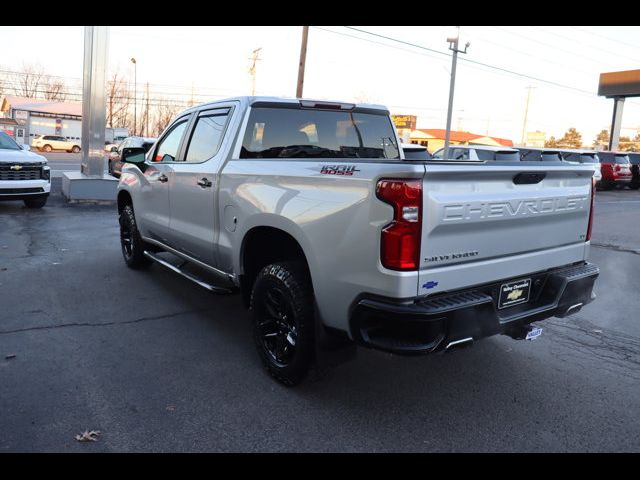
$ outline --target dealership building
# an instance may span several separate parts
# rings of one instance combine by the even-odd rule
[[[16,96],[7,95],[1,97],[0,110],[0,129],[14,138],[18,143],[31,145],[34,138],[39,135],[56,135],[65,137],[70,140],[81,140],[82,114],[82,103],[62,102]]]

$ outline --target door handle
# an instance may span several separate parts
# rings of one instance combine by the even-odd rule
[[[197,184],[203,188],[211,187],[212,186],[212,182],[210,181],[205,177],[202,178],[202,179],[197,182]]]
[[[164,174],[161,174],[158,179],[161,183],[166,183],[168,181],[168,177]]]

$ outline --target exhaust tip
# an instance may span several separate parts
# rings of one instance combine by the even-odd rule
[[[583,303],[577,303],[577,304],[570,306],[563,314],[559,315],[556,315],[560,318],[563,318],[573,314],[578,313],[581,309],[583,305]]]
[[[451,349],[464,347],[469,346],[473,343],[473,339],[472,337],[468,337],[463,339],[462,339],[450,342],[449,342],[445,348],[445,351],[449,351]]]

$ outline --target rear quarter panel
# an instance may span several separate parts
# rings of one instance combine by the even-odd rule
[[[258,226],[269,226],[283,230],[295,238],[304,250],[310,271],[318,309],[324,324],[347,331],[349,309],[358,295],[365,292],[401,298],[415,297],[417,290],[417,272],[397,272],[384,269],[380,262],[380,231],[393,218],[393,209],[376,198],[375,191],[376,181],[381,178],[423,178],[424,165],[401,162],[346,162],[307,160],[231,159],[224,168],[219,191],[219,213],[222,219],[218,247],[220,269],[242,273],[241,258],[242,240],[251,229]],[[356,171],[350,176],[320,173],[325,165],[356,166]],[[237,226],[234,232],[228,229],[230,216],[237,217]]]

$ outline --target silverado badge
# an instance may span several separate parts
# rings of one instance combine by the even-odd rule
[[[22,169],[22,166],[20,165],[14,165],[9,168],[12,170],[18,171]]]

